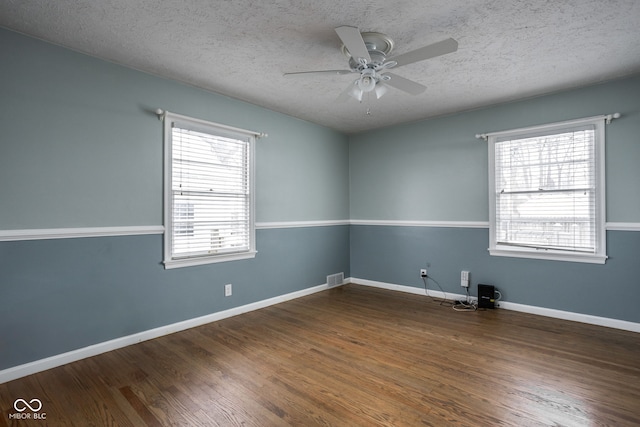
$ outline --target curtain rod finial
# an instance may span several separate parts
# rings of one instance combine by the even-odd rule
[[[613,119],[618,119],[622,115],[618,112],[611,114],[605,116],[605,118],[606,124],[610,124]]]

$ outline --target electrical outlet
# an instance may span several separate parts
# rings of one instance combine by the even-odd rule
[[[470,274],[469,271],[461,271],[461,286],[467,288],[469,287],[469,278]]]
[[[224,289],[225,295],[225,297],[231,296],[232,294],[232,284],[226,284]]]
[[[420,269],[420,276],[423,278],[427,277],[427,269]]]

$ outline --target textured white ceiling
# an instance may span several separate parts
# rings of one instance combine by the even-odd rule
[[[323,0],[56,0],[1,0],[0,5],[0,26],[136,69],[184,82],[349,133],[417,120],[510,100],[547,93],[640,72],[640,0],[392,0],[349,1]],[[414,97],[391,88],[383,98],[335,103],[337,97],[356,75],[315,75],[283,77],[284,72],[348,68],[346,58],[340,51],[341,44],[333,28],[343,25],[357,26],[362,31],[375,31],[387,34],[396,42],[395,55],[451,37],[460,43],[455,53],[394,69],[394,73],[426,85],[427,91]]]

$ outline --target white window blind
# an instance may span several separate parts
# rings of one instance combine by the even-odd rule
[[[240,259],[242,255],[255,253],[254,240],[252,178],[251,174],[252,136],[232,132],[226,129],[184,120],[169,120],[165,132],[169,131],[169,182],[164,184],[171,189],[166,192],[165,221],[168,225],[165,236],[165,265],[182,261],[188,265],[231,259]]]
[[[599,139],[605,136],[599,127],[605,124],[591,120],[585,123],[572,123],[515,131],[504,132],[490,138],[493,159],[492,195],[491,246],[492,254],[522,256],[528,252],[544,253],[544,258],[563,259],[562,254],[568,255],[564,260],[579,260],[580,256],[598,255],[604,263],[604,171],[600,157],[604,155]]]

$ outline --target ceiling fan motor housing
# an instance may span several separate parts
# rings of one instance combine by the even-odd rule
[[[379,100],[387,90],[387,85],[412,95],[418,95],[426,91],[426,86],[389,72],[390,69],[457,51],[458,42],[451,38],[435,43],[387,59],[395,46],[393,40],[381,33],[366,32],[362,33],[356,26],[341,26],[334,29],[343,43],[341,50],[348,59],[350,70],[327,70],[318,72],[343,74],[358,73],[359,77],[337,98],[342,101],[351,96],[362,102],[364,93],[374,93]],[[297,74],[305,74],[310,72],[303,72]]]
[[[385,34],[374,32],[363,32],[361,34],[368,52],[371,58],[370,67],[368,68],[374,68],[376,65],[379,66],[385,62],[386,58],[391,52],[393,50],[394,44],[393,40]],[[357,69],[366,68],[361,65],[357,58],[352,57],[347,48],[343,44],[342,49],[343,53],[349,58],[349,64],[352,69]]]

